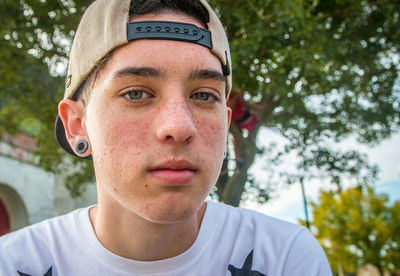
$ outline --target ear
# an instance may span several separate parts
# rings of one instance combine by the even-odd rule
[[[228,105],[227,107],[227,117],[228,123],[227,121],[228,125],[228,129],[229,129],[231,122],[232,110]]]
[[[229,130],[231,122],[232,110],[228,105],[227,108],[227,131],[228,129],[227,138],[228,136]],[[227,142],[225,145],[225,151],[224,149],[225,154],[226,154],[228,150],[227,147]],[[224,158],[225,160],[225,155]]]
[[[91,151],[90,143],[88,137],[86,129],[84,117],[85,111],[82,101],[76,101],[69,99],[64,99],[59,103],[58,108],[59,115],[63,123],[65,130],[66,137],[71,147],[74,151],[77,156],[84,157],[89,156]],[[86,140],[90,146],[86,152],[81,154],[77,152],[76,147],[80,140]]]

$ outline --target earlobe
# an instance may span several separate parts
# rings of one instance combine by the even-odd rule
[[[81,101],[75,101],[68,99],[63,99],[59,104],[58,108],[60,117],[63,123],[67,139],[72,148],[78,156],[84,157],[90,154],[90,146],[88,142],[88,139],[83,117],[84,117],[84,107]],[[77,149],[82,149],[83,145],[86,151],[79,150]]]
[[[87,141],[85,140],[81,140],[76,144],[75,148],[76,152],[80,154],[84,154],[88,151],[89,147],[89,145]]]

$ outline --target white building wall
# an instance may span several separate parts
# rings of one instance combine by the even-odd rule
[[[65,187],[63,177],[55,177],[54,194],[54,211],[53,215],[56,216],[64,214],[76,209],[96,204],[97,202],[97,189],[95,183],[91,183],[87,184],[86,189],[82,196],[77,198],[71,198],[70,194],[67,188]]]
[[[27,218],[15,217],[16,214],[10,214],[10,220],[19,221],[26,221],[26,226],[55,216],[67,213],[77,208],[93,205],[97,202],[97,193],[95,184],[88,184],[86,191],[82,197],[73,199],[64,185],[64,181],[62,176],[46,172],[36,165],[30,153],[23,149],[17,148],[9,143],[0,140],[0,196],[10,212],[14,211],[10,209],[25,209]],[[23,206],[15,207],[16,202],[15,197],[19,197]],[[22,212],[17,212],[20,217]],[[22,226],[18,223],[18,229]]]
[[[15,190],[20,196],[25,204],[28,215],[28,220],[29,224],[32,224],[53,216],[54,210],[54,199],[53,195],[54,191],[54,176],[33,165],[2,156],[0,156],[0,183],[7,185]]]

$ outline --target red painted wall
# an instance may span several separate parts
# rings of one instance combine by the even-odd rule
[[[8,213],[4,204],[0,198],[0,236],[4,235],[10,232],[10,222],[9,218]]]

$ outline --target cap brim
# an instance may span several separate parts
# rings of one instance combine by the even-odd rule
[[[65,130],[63,123],[60,117],[59,118],[58,114],[55,123],[55,133],[56,139],[59,145],[66,151],[72,155],[77,157],[81,159],[90,160],[92,160],[92,156],[90,155],[85,157],[81,157],[75,154],[75,153],[72,149],[66,137]]]

